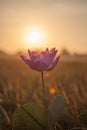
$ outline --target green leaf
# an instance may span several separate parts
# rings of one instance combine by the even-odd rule
[[[60,95],[61,96],[56,96],[51,103],[49,107],[50,114],[51,118],[51,122],[54,123],[61,114],[63,111],[65,107],[66,103],[66,101],[64,97]]]
[[[87,126],[87,111],[83,112],[85,113],[80,114],[79,118],[81,123]]]
[[[43,129],[45,130],[45,111],[43,107],[35,103],[31,102],[29,103],[27,103],[21,106],[21,107],[16,110],[13,116],[13,130],[43,130]]]

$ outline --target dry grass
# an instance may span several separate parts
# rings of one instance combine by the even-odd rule
[[[58,121],[59,121],[59,123],[64,129],[69,128],[76,126],[84,126],[84,123],[82,124],[79,118],[80,114],[86,111],[87,111],[87,57],[81,56],[80,57],[76,56],[67,56],[61,58],[59,63],[55,69],[53,71],[45,73],[45,79],[47,91],[47,103],[49,104],[53,97],[60,94],[64,95],[67,101],[67,105],[65,111]],[[23,63],[23,61],[18,57],[20,56],[0,56],[0,107],[0,123],[1,129],[11,129],[11,128],[9,124],[9,121],[11,125],[12,119],[12,115],[15,109],[20,105],[26,102],[30,101],[34,101],[40,103],[42,103],[42,93],[41,80],[40,73],[32,70],[27,66]],[[55,90],[53,94],[49,93],[50,88],[54,88]],[[57,125],[56,128],[58,127]]]

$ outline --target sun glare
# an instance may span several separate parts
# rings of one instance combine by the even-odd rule
[[[34,44],[32,45],[39,44],[42,40],[42,33],[38,30],[33,30],[27,33],[27,39],[29,43]]]

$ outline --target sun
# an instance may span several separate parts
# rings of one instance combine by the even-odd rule
[[[42,40],[42,32],[38,30],[31,30],[31,31],[27,33],[27,38],[28,42],[32,44],[32,45],[39,44]]]

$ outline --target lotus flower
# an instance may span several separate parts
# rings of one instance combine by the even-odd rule
[[[39,53],[37,52],[28,50],[29,58],[23,55],[20,56],[23,60],[30,68],[35,70],[38,71],[45,71],[43,70],[47,71],[52,70],[56,65],[57,64],[60,57],[61,56],[57,56],[55,59],[55,56],[58,50],[57,50],[54,48],[53,47],[50,51],[48,48],[46,50]]]

